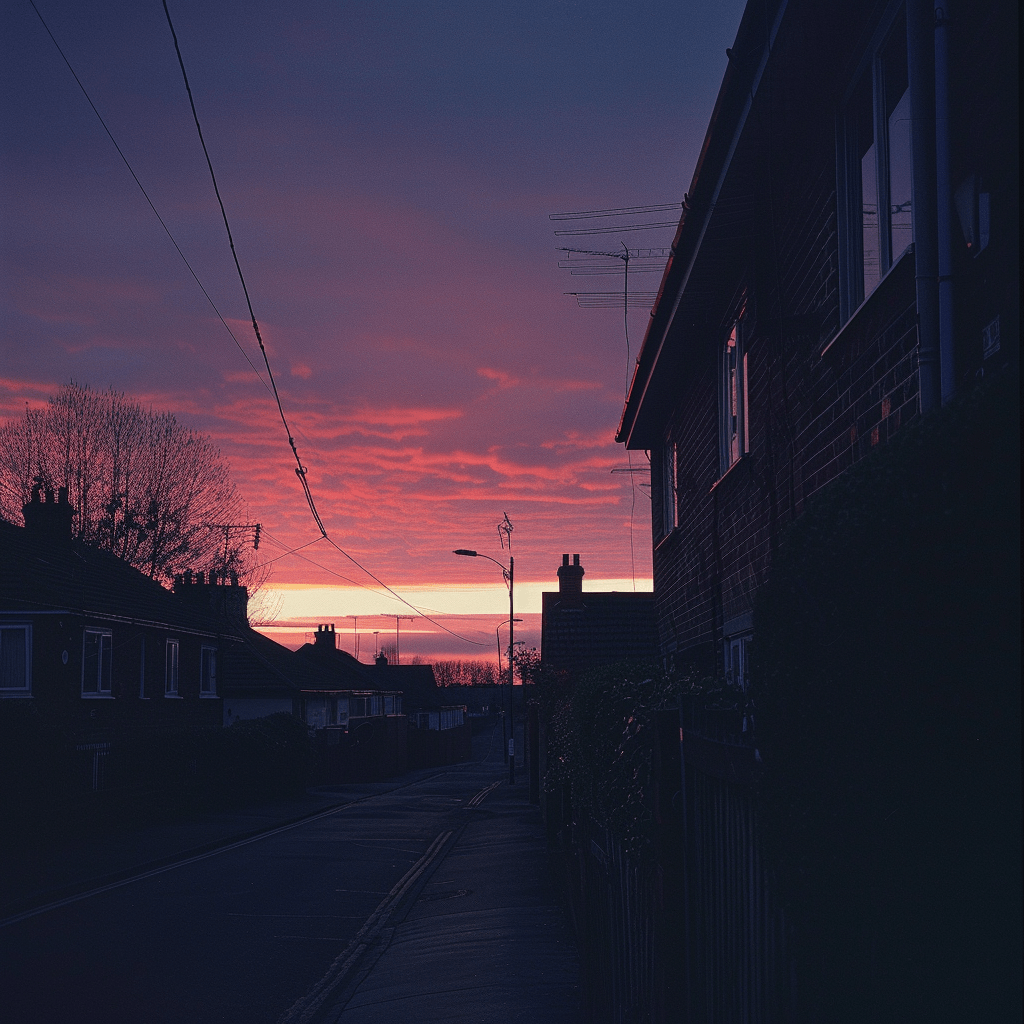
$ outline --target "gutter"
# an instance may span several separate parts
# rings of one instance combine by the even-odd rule
[[[652,320],[645,337],[626,399],[615,440],[629,448],[638,413],[646,398],[658,363],[698,256],[702,242],[730,168],[731,163],[768,63],[775,40],[788,6],[788,0],[780,0],[767,40],[762,45],[761,59],[750,83],[727,150],[708,202],[695,204],[704,207],[699,229],[695,223],[693,230],[698,231],[684,269],[677,261],[689,218],[685,208],[672,248],[673,254],[666,266],[655,305],[651,313]],[[699,178],[704,170],[723,109],[726,105],[736,77],[735,60],[731,55],[693,177],[687,201],[692,202],[700,186]],[[658,326],[664,298],[669,291],[670,279],[678,274],[680,279],[671,309],[666,316],[663,328]],[[639,395],[635,395],[646,353],[652,344],[658,345],[650,358]],[[736,46],[742,41],[744,26],[742,21],[737,34]],[[743,85],[743,79],[737,79],[736,89]],[[743,18],[751,9],[749,4]]]
[[[948,64],[948,26],[950,18],[944,0],[934,0],[935,145],[937,218],[938,330],[941,404],[947,405],[955,396],[954,331],[954,304],[952,273],[953,192],[952,188]]]
[[[921,413],[928,413],[939,407],[941,400],[939,337],[939,276],[937,239],[936,152],[936,117],[934,8],[930,0],[908,0],[907,15],[908,70],[911,96],[912,196],[912,226],[916,266],[916,303],[917,307],[919,400]]]

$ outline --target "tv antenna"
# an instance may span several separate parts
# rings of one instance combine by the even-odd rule
[[[256,524],[204,524],[210,529],[224,530],[225,543],[223,560],[225,567],[228,563],[230,536],[232,531],[242,531],[244,532],[253,531],[253,549],[258,551],[262,527],[259,523]]]

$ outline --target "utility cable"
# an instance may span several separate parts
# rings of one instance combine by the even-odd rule
[[[352,585],[376,594],[380,593],[373,588],[350,578],[300,553],[304,549],[324,539],[333,547],[351,561],[361,570],[368,575],[391,596],[416,612],[418,616],[459,639],[481,646],[489,646],[489,642],[475,641],[452,630],[425,613],[424,610],[412,604],[385,584],[333,541],[329,536],[321,536],[300,546],[286,550],[283,554],[260,564],[265,566],[281,558],[293,555],[326,572]],[[264,530],[263,533],[266,538],[284,549],[285,544]]]
[[[325,539],[333,547],[369,576],[395,598],[414,611],[419,615],[446,632],[464,641],[480,646],[490,646],[482,642],[473,640],[450,629],[434,619],[426,615],[418,608],[391,588],[358,562],[355,558],[343,549],[331,538],[325,534]]]
[[[268,384],[241,344],[183,252],[69,60],[33,0],[29,1],[39,20],[114,147],[170,241],[233,341],[262,384],[274,397],[297,465],[296,472],[311,512],[322,536],[263,564],[267,564],[292,553],[329,573],[358,587],[373,590],[297,553],[321,539],[327,539],[331,545],[398,600],[441,629],[463,641],[482,646],[486,645],[453,631],[423,613],[381,581],[329,537],[318,513],[309,487],[305,468],[302,464],[284,412],[277,386],[235,249],[226,213],[199,121],[177,38],[165,0],[163,4],[195,122],[224,222],[236,268],[243,289],[254,330],[270,380]]]
[[[238,348],[265,388],[270,392],[270,388],[228,324],[178,244],[112,133],[60,45],[57,41],[38,8],[33,0],[29,0],[42,25],[65,63],[118,154],[136,183],[167,236],[219,319]]]
[[[622,243],[625,253],[623,257],[624,271],[623,315],[626,356],[626,374],[624,402],[628,400],[628,393],[630,382],[630,346],[628,328],[628,279],[630,252],[626,244]],[[630,470],[631,498],[630,521],[629,533],[633,590],[636,591],[635,550],[634,541],[634,524],[636,489],[636,485],[632,471],[631,453],[627,446],[627,462]]]
[[[296,464],[295,472],[298,477],[311,513],[323,537],[327,538],[327,533],[316,507],[307,478],[307,469],[303,465],[287,420],[262,336],[252,305],[248,290],[236,251],[225,207],[220,193],[212,163],[203,135],[183,59],[166,0],[162,0],[163,7],[173,40],[198,135],[211,176],[215,194],[220,208],[232,255],[243,291],[254,332],[264,360],[275,400]]]
[[[254,332],[264,359],[280,417],[288,438],[288,442],[296,461],[296,474],[300,481],[310,510],[323,538],[332,546],[399,601],[438,627],[463,641],[479,645],[483,644],[460,635],[422,613],[419,609],[388,586],[330,538],[317,510],[307,477],[307,470],[303,465],[284,411],[279,393],[234,244],[229,222],[201,127],[180,48],[166,0],[161,1],[171,33],[193,116],[222,216],[233,258],[246,301]],[[341,574],[320,566],[328,572],[345,579]],[[298,557],[311,560],[296,552]]]

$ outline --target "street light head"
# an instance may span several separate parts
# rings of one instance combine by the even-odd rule
[[[457,549],[452,552],[457,555],[476,557],[478,556],[477,551],[468,549]]]

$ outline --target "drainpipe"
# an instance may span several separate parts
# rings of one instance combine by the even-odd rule
[[[911,97],[913,185],[912,225],[915,250],[916,294],[918,333],[920,410],[924,415],[939,407],[941,396],[938,326],[938,275],[935,168],[934,19],[933,0],[909,0],[907,7],[908,67]]]
[[[953,201],[951,175],[948,76],[948,22],[947,0],[934,0],[935,121],[937,221],[938,318],[941,389],[941,401],[944,406],[953,399],[955,391],[952,259]]]

